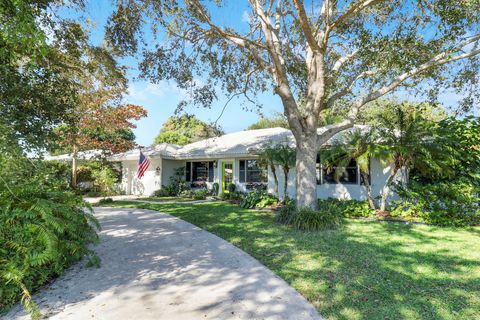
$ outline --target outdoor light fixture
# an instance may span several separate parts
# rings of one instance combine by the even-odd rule
[[[161,170],[160,166],[157,166],[155,170],[157,175],[159,175]]]
[[[217,168],[218,162],[216,159],[215,161],[213,161],[214,168]]]

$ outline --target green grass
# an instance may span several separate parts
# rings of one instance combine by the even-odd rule
[[[182,197],[178,197],[172,196],[170,197],[156,197],[138,198],[135,200],[139,200],[153,201],[164,202],[172,202],[170,201],[183,202],[191,201],[195,200],[192,198]]]
[[[369,221],[347,220],[346,226],[340,230],[316,232],[299,232],[274,223],[274,214],[270,212],[246,210],[233,205],[220,202],[191,204],[148,204],[116,202],[115,205],[152,209],[167,213],[192,223],[221,237],[247,252],[284,279],[302,294],[328,319],[480,319],[480,228],[459,229]]]

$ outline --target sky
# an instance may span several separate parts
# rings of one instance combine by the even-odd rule
[[[182,96],[182,92],[174,82],[168,82],[164,81],[159,84],[155,84],[138,78],[138,66],[139,59],[128,57],[119,60],[128,68],[129,91],[124,99],[125,103],[140,105],[147,109],[148,116],[136,122],[137,127],[134,131],[137,143],[143,146],[151,145],[162,125],[174,112]],[[91,42],[98,45],[102,43],[104,36],[104,28],[108,18],[113,10],[110,0],[87,0],[84,12],[80,13],[70,9],[64,9],[60,14],[74,19],[82,14],[86,18],[90,20],[91,30]],[[234,98],[227,106],[222,116],[217,122],[227,133],[244,130],[259,119],[258,111],[249,111],[242,109],[241,105],[245,102],[244,98]],[[185,109],[186,113],[193,114],[203,121],[210,122],[217,120],[227,100],[226,96],[221,96],[211,109],[191,107]],[[283,108],[279,97],[266,93],[259,96],[259,100],[262,105],[261,113],[268,116],[278,112],[283,112]],[[237,23],[245,23],[245,14],[241,15],[231,12],[238,17]],[[231,17],[224,17],[224,19],[231,19]]]
[[[139,59],[132,57],[126,57],[119,61],[128,68],[129,91],[125,98],[125,103],[140,105],[147,109],[148,116],[136,122],[137,127],[134,131],[137,144],[144,146],[151,145],[162,125],[168,117],[172,116],[182,96],[182,91],[172,82],[164,81],[158,84],[151,83],[147,81],[138,79],[138,67]],[[91,42],[100,46],[104,37],[104,28],[108,18],[113,11],[112,1],[104,0],[87,0],[85,10],[81,13],[72,9],[62,9],[61,15],[74,19],[80,15],[90,20],[91,30]],[[254,111],[246,111],[240,106],[244,103],[248,104],[245,98],[239,97],[230,102],[218,123],[227,133],[243,130],[259,119],[259,114]],[[229,3],[229,7],[224,15],[213,17],[221,20],[221,24],[228,24],[236,28],[247,28],[248,15],[244,7],[239,6],[238,2],[234,1]],[[210,122],[217,120],[228,98],[221,95],[211,109],[189,107],[185,109],[186,113],[193,114],[203,121]],[[272,93],[265,93],[259,96],[259,101],[263,106],[261,110],[262,114],[268,116],[278,112],[284,112],[280,99]],[[454,93],[447,92],[442,95],[441,100],[446,106],[454,107],[460,97]],[[402,99],[416,100],[406,94],[401,92],[396,95]]]

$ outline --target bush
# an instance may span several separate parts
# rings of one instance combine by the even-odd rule
[[[225,193],[225,192],[220,194],[220,196],[219,196],[221,200],[241,201],[242,201],[244,197],[244,194],[240,192],[236,191],[233,192]]]
[[[219,183],[215,182],[214,184],[213,182],[212,189],[212,195],[214,196],[218,196],[219,192]]]
[[[263,208],[277,204],[280,201],[275,196],[266,192],[258,190],[255,190],[250,192],[246,194],[240,205],[241,207],[246,208],[252,208],[259,207]]]
[[[314,231],[331,229],[335,229],[339,227],[343,224],[343,215],[341,209],[333,202],[326,202],[321,210],[315,210],[308,208],[303,208],[297,209],[294,201],[290,201],[282,208],[280,210],[276,216],[276,221],[280,223],[293,226],[296,229],[306,231]]]
[[[193,199],[196,200],[205,200],[209,193],[210,192],[206,189],[200,189],[202,190],[198,190],[194,191],[193,195]]]
[[[330,210],[332,206],[336,206],[340,211],[344,217],[352,218],[363,217],[367,217],[371,216],[375,214],[375,210],[371,209],[367,201],[351,200],[328,199],[324,200],[320,199],[318,201],[318,211],[326,210]]]
[[[152,195],[154,196],[152,197],[166,197],[171,196],[171,193],[168,187],[164,186],[161,187],[163,188],[154,191]]]
[[[230,183],[228,186],[228,190],[230,193],[234,193],[236,189],[236,185],[234,183]]]
[[[3,148],[0,153],[0,223],[0,313],[20,299],[26,308],[34,317],[38,317],[38,311],[30,297],[30,292],[36,289],[60,274],[73,263],[88,255],[91,261],[98,262],[98,258],[87,246],[98,241],[96,233],[99,226],[91,211],[89,205],[71,191],[66,180],[57,176],[51,166],[41,161],[29,160],[18,150],[14,150],[11,154]]]
[[[419,219],[429,224],[444,226],[467,226],[480,225],[480,200],[476,186],[467,181],[443,182],[438,182],[430,184],[422,184],[412,180],[406,187],[401,187],[397,188],[397,192],[403,200],[395,202],[391,215],[398,216],[409,219]]]
[[[295,201],[288,201],[278,212],[275,217],[275,221],[279,223],[288,225],[292,225],[294,216],[295,216],[296,212],[296,206]]]
[[[112,198],[104,198],[99,200],[99,204],[109,204],[114,202]]]

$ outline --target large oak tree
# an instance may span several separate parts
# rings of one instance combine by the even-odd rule
[[[188,0],[180,1],[127,0],[119,1],[107,27],[107,36],[111,44],[125,54],[143,53],[141,68],[143,76],[153,81],[173,79],[189,93],[189,102],[209,107],[221,91],[231,96],[243,95],[253,102],[257,93],[271,90],[280,97],[291,129],[297,141],[296,170],[297,206],[316,207],[316,182],[315,165],[318,148],[335,134],[352,126],[364,105],[396,90],[409,90],[434,100],[444,90],[449,88],[465,94],[464,109],[478,100],[478,71],[480,2],[476,0],[453,1],[447,0],[363,0],[341,1],[329,0],[304,2],[300,0],[247,0],[242,7],[234,1],[239,18],[244,8],[249,17],[248,24],[240,24],[240,19],[232,22],[224,18],[232,2],[216,0]],[[339,106],[347,106],[348,112],[340,123],[317,128],[325,111]]]

